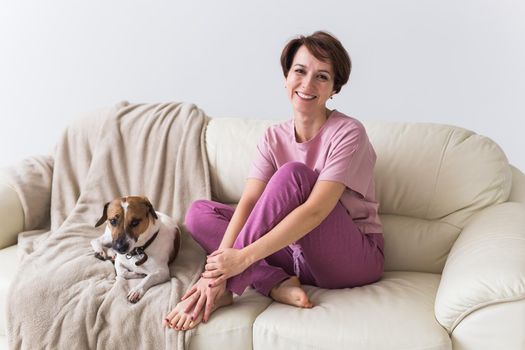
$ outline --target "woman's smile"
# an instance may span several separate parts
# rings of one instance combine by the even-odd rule
[[[316,98],[317,96],[296,91],[296,95],[300,97],[301,99],[308,100],[312,100]]]

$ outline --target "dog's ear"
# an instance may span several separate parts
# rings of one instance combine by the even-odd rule
[[[147,197],[143,197],[146,204],[148,208],[148,210],[151,215],[154,219],[158,219],[158,217],[153,206]]]
[[[104,223],[107,219],[107,210],[110,203],[111,202],[107,202],[104,206],[102,217],[99,219],[95,225],[95,227],[97,227]]]

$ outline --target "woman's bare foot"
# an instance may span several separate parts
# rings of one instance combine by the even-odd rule
[[[272,289],[270,293],[271,298],[279,302],[286,304],[303,308],[312,308],[313,306],[308,297],[306,293],[301,287],[299,279],[295,275],[286,280],[281,283]]]
[[[185,310],[190,302],[191,302],[191,298],[189,298],[180,301],[164,320],[163,323],[164,326],[172,328],[179,330],[188,330],[193,328],[197,326],[202,320],[204,313],[204,309],[201,311],[196,319],[192,319],[193,308],[190,312],[185,312]],[[216,300],[215,304],[211,311],[212,313],[217,309],[223,306],[231,305],[233,302],[232,292],[226,291],[223,295]]]

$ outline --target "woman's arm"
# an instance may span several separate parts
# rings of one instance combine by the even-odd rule
[[[209,278],[217,278],[211,283],[212,287],[218,285],[227,279],[240,273],[254,263],[297,241],[320,224],[330,213],[335,207],[346,187],[343,183],[331,181],[317,181],[307,201],[292,211],[278,224],[266,234],[248,246],[240,250],[232,249],[219,249],[210,256],[207,261],[207,271],[202,275]]]
[[[249,178],[246,182],[241,198],[228,225],[220,245],[218,249],[231,248],[240,232],[257,201],[262,194],[266,186],[266,183],[257,179]]]
[[[341,183],[332,181],[318,181],[315,185],[307,201],[288,214],[284,219],[265,235],[242,250],[250,265],[255,262],[264,258],[300,239],[319,225],[331,212],[335,207],[345,189],[345,185]]]

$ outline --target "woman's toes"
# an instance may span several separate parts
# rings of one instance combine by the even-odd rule
[[[173,309],[166,317],[164,321],[166,322],[168,327],[173,328],[173,324],[174,326],[178,320],[179,316],[180,317],[177,309]]]
[[[170,320],[170,324],[171,328],[176,328],[177,324],[179,321],[181,317],[178,313],[177,315],[176,315]]]
[[[313,305],[310,301],[308,297],[304,291],[303,292],[299,299],[299,305],[304,308],[309,308],[313,307]]]
[[[297,277],[291,277],[272,289],[270,296],[276,301],[298,307],[305,308],[310,308],[314,306],[310,301],[305,291],[303,290]]]
[[[182,330],[186,330],[190,329],[190,323],[192,322],[191,317],[187,317],[183,325],[182,326]]]
[[[188,317],[185,316],[187,315],[182,315],[184,316],[181,316],[177,324],[176,330],[177,329],[178,330],[182,330],[182,328],[185,322]]]
[[[305,300],[304,300],[302,304],[303,306],[303,308],[312,308],[313,306],[313,304],[307,299]]]

